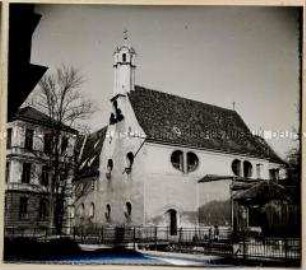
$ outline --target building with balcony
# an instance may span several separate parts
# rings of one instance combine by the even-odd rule
[[[5,202],[5,228],[23,229],[41,227],[48,227],[50,220],[50,188],[53,174],[54,174],[53,168],[51,167],[54,149],[52,149],[52,131],[56,123],[49,116],[31,107],[24,107],[19,110],[7,125],[6,175]],[[62,163],[72,162],[74,151],[74,146],[77,134],[76,130],[59,123],[60,133],[60,147],[63,154]],[[71,202],[71,197],[67,192],[67,210],[63,215],[67,227],[72,214],[70,208],[68,207]],[[67,171],[66,178],[66,185],[68,188],[71,182],[72,176],[71,172]]]

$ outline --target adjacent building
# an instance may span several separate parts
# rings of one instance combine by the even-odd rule
[[[52,130],[54,130],[55,122],[47,115],[31,107],[24,107],[19,110],[7,125],[6,175],[5,196],[5,226],[6,230],[24,231],[35,228],[47,228],[50,224],[50,189],[52,178],[53,170],[50,166],[53,157],[54,149],[52,149]],[[63,163],[73,161],[70,157],[74,157],[74,147],[77,134],[77,131],[67,126],[62,124],[58,125],[61,133],[59,147],[66,158],[60,161]],[[66,198],[66,210],[63,217],[65,226],[70,226],[70,220],[72,213],[72,199],[71,194]],[[73,174],[71,170],[66,173],[67,188],[71,183]]]
[[[47,70],[47,67],[31,63],[32,36],[41,19],[41,15],[36,13],[33,4],[13,4],[9,6],[9,46],[8,55],[9,59],[8,64],[8,102],[7,113],[8,121],[11,121],[11,119],[15,114]]]

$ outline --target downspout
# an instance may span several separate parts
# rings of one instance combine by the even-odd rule
[[[147,139],[144,139],[137,151],[135,152],[134,159],[140,151],[144,144],[146,140]]]
[[[143,183],[143,226],[145,226],[146,222],[146,182],[144,178]],[[135,158],[142,148],[143,147],[146,140],[147,139],[144,139],[137,151],[135,153],[134,158]]]
[[[80,161],[83,154],[83,153],[85,146],[86,143],[88,138],[88,137],[87,133],[84,137],[84,140],[82,144],[78,158],[78,161]]]

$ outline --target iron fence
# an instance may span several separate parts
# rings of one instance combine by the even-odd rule
[[[38,227],[29,227],[17,226],[15,227],[5,227],[4,230],[4,234],[6,238],[32,238],[36,239],[47,240],[51,238],[55,238],[70,237],[70,233],[71,229],[69,228],[62,228],[59,232],[58,228]]]
[[[239,258],[248,259],[266,258],[271,259],[288,259],[297,260],[301,258],[301,243],[300,239],[296,238],[277,238],[273,237],[273,238],[266,237],[260,239],[246,238],[241,241],[237,243],[233,243],[233,248],[234,256]]]
[[[217,236],[208,227],[184,228],[178,228],[175,232],[171,231],[169,227],[148,226],[120,227],[110,227],[106,226],[104,227],[77,227],[73,228],[73,237],[77,240],[85,242],[95,239],[97,242],[114,241],[145,243],[150,242],[168,242],[175,243],[206,242],[210,241],[214,239],[220,242],[231,240],[231,230],[228,228],[220,228]]]
[[[212,254],[247,260],[252,259],[300,260],[301,256],[301,242],[299,238],[288,238],[264,237],[256,238],[241,234],[232,234],[231,228],[218,228],[218,234],[211,231],[209,227],[178,228],[176,232],[171,231],[169,227],[146,226],[120,227],[102,226],[100,227],[85,227],[63,228],[60,232],[54,228],[53,229],[42,227],[35,228],[5,227],[5,237],[10,238],[23,237],[34,238],[40,241],[48,241],[53,238],[58,238],[67,237],[80,244],[115,245],[124,245],[131,244],[140,248],[182,252]]]

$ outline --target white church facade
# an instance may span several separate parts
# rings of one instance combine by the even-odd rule
[[[114,85],[112,102],[112,111],[108,112],[110,119],[107,126],[90,135],[82,137],[78,143],[80,163],[79,174],[75,182],[76,198],[75,212],[76,225],[119,225],[170,226],[174,233],[177,227],[192,227],[200,225],[210,225],[209,217],[200,219],[199,208],[217,202],[231,203],[231,186],[234,178],[249,180],[256,179],[268,181],[281,177],[281,173],[284,163],[262,138],[253,134],[236,111],[215,106],[135,85],[135,50],[129,45],[125,44],[114,51]],[[224,225],[230,225],[231,220],[224,218]]]

